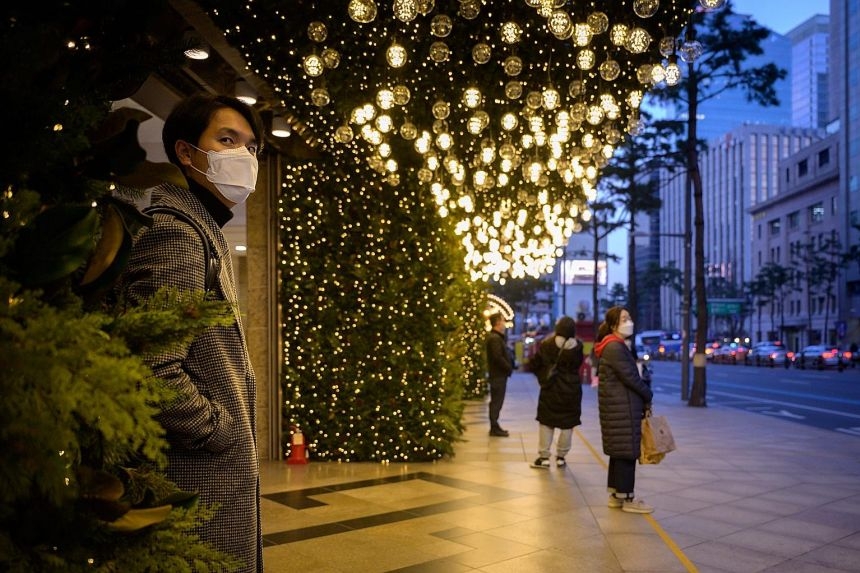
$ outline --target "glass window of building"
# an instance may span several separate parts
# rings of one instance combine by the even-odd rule
[[[824,207],[822,201],[809,207],[809,223],[818,223],[823,221],[824,217]]]
[[[822,149],[818,154],[818,166],[821,167],[828,165],[830,161],[830,148]]]
[[[798,177],[800,178],[806,176],[808,173],[808,160],[803,158],[798,164]]]
[[[800,219],[800,215],[799,211],[795,211],[788,215],[788,221],[789,229],[796,229],[799,227]]]
[[[779,235],[781,226],[781,222],[780,219],[774,219],[769,222],[770,236]]]

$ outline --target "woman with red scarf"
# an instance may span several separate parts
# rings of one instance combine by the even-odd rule
[[[609,507],[632,513],[652,513],[654,508],[635,498],[634,493],[636,463],[640,453],[641,423],[646,407],[650,406],[653,396],[649,386],[640,376],[635,357],[631,347],[634,325],[628,309],[616,305],[607,311],[604,321],[598,329],[595,353],[598,359],[598,370],[599,380],[598,391],[599,413],[604,453],[609,456],[608,480]]]

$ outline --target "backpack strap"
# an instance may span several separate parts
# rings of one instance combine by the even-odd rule
[[[198,222],[182,211],[173,207],[162,205],[146,207],[143,212],[147,214],[159,213],[168,214],[192,227],[200,237],[203,247],[206,267],[204,288],[207,293],[213,291],[217,282],[220,271],[220,260],[212,255],[214,248],[210,241],[208,236]]]
[[[557,365],[562,353],[565,349],[564,346],[569,339],[570,338],[564,338],[564,340],[561,347],[559,347],[554,366],[556,366]]]

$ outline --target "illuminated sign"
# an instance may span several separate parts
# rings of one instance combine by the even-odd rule
[[[561,261],[560,272],[560,281],[562,285],[590,285],[595,282],[594,260],[573,259]],[[599,260],[597,266],[597,270],[596,277],[598,285],[606,286],[608,281],[607,270],[607,262],[604,260]]]
[[[490,331],[489,316],[498,312],[501,313],[506,322],[506,326],[509,328],[513,326],[514,311],[510,305],[503,299],[493,294],[489,293],[488,295],[487,306],[484,312],[484,315],[487,320],[486,327]]]

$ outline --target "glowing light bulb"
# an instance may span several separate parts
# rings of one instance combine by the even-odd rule
[[[394,94],[392,90],[387,89],[383,88],[377,92],[376,99],[377,104],[381,109],[386,110],[391,109],[394,105]]]
[[[593,35],[603,34],[608,28],[609,19],[604,12],[592,12],[587,18],[587,22],[591,30]]]
[[[592,36],[592,32],[590,26],[586,24],[576,24],[573,29],[572,37],[575,45],[581,47],[587,46],[591,42]]]
[[[547,26],[551,33],[558,39],[563,40],[569,37],[573,31],[573,27],[570,15],[565,10],[554,10],[547,20]]]
[[[484,43],[478,43],[473,47],[472,52],[473,62],[480,64],[486,64],[490,60],[492,53],[492,49],[488,44]]]
[[[514,44],[519,42],[522,34],[522,29],[516,22],[508,21],[501,26],[500,35],[503,42],[507,44]]]
[[[633,9],[637,16],[641,18],[650,18],[659,10],[659,0],[634,0]]]
[[[516,128],[518,124],[518,120],[516,115],[511,112],[507,112],[502,116],[501,121],[501,125],[503,129],[507,131],[511,131]]]
[[[310,54],[303,59],[303,68],[306,74],[311,77],[318,77],[324,72],[325,66],[324,62],[320,56],[316,54]]]
[[[554,87],[545,88],[542,94],[542,104],[544,108],[551,111],[557,108],[561,101],[561,97],[559,93]]]
[[[620,75],[621,68],[618,62],[612,59],[608,59],[600,64],[599,71],[601,78],[607,81],[613,81]]]
[[[478,107],[482,103],[483,97],[479,88],[475,87],[469,87],[464,91],[462,101],[465,106],[471,109]]]
[[[308,26],[307,32],[309,39],[315,42],[323,42],[327,37],[327,33],[328,33],[326,25],[322,22],[318,21],[312,21]]]
[[[450,53],[448,45],[444,42],[440,41],[436,41],[431,44],[429,53],[431,60],[437,63],[441,63],[445,62],[449,59]]]
[[[681,70],[677,62],[677,56],[670,56],[669,63],[666,67],[665,74],[665,80],[668,86],[672,86],[676,85],[680,82],[681,76]]]
[[[370,23],[376,18],[377,12],[377,7],[374,0],[350,0],[348,7],[348,14],[353,21],[360,23]]]
[[[448,36],[451,33],[453,25],[450,17],[444,14],[440,14],[433,17],[431,21],[431,34],[437,37],[443,38]]]
[[[594,65],[596,61],[596,57],[594,52],[589,49],[584,49],[579,51],[576,59],[578,67],[583,70],[590,70]]]
[[[418,3],[414,0],[394,0],[392,6],[395,17],[399,20],[406,23],[410,22],[416,18],[418,14]]]
[[[406,64],[408,57],[406,49],[401,45],[395,42],[390,45],[386,52],[386,60],[391,67],[396,69],[402,67]]]

